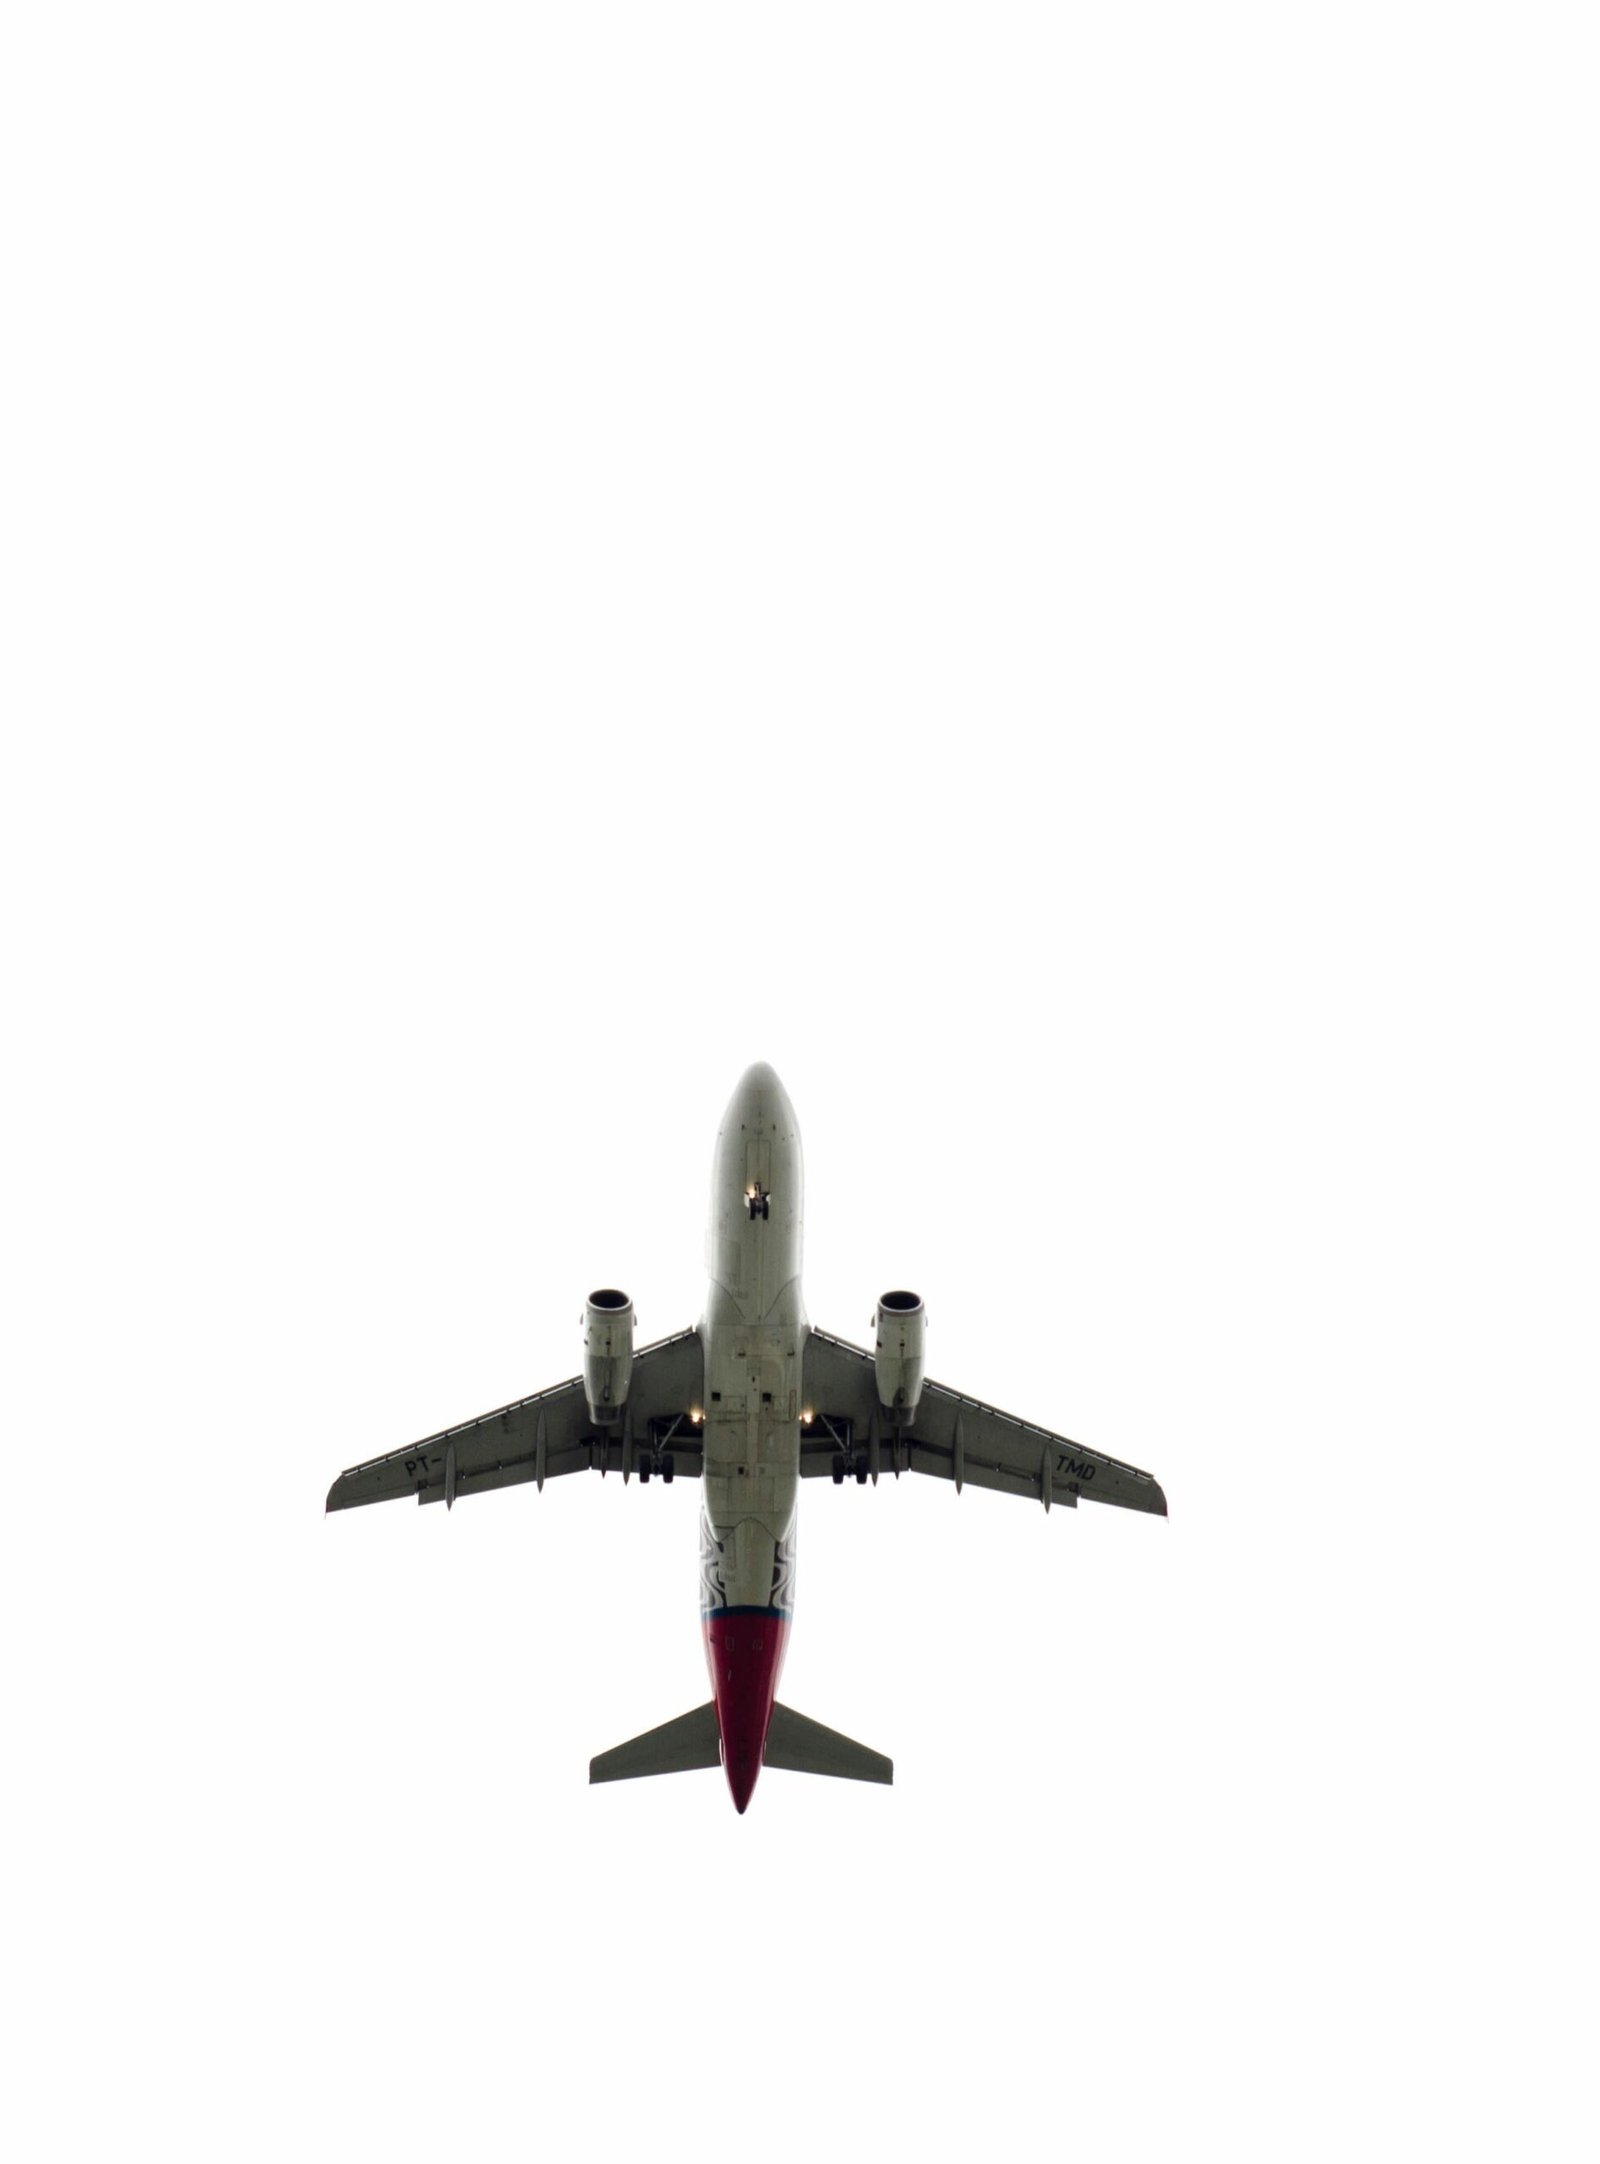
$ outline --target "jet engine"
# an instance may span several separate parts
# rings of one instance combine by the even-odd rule
[[[921,1296],[908,1290],[892,1290],[881,1296],[876,1314],[875,1363],[879,1401],[902,1425],[913,1421],[923,1382],[925,1353],[926,1313]]]
[[[628,1294],[615,1288],[602,1288],[590,1293],[583,1318],[583,1381],[591,1418],[597,1426],[611,1426],[620,1420],[628,1392],[633,1355],[634,1308]]]

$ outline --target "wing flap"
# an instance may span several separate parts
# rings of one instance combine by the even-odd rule
[[[969,1449],[964,1451],[963,1484],[1038,1502],[1043,1499],[1040,1473],[1028,1474],[998,1462],[989,1463]],[[909,1453],[911,1470],[953,1480],[954,1474],[952,1453],[928,1447],[914,1440]],[[1075,1507],[1079,1496],[1070,1488],[1057,1488],[1052,1483],[1052,1501],[1067,1507]]]

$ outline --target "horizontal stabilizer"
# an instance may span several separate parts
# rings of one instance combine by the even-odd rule
[[[714,1703],[710,1702],[591,1759],[590,1783],[597,1783],[714,1767],[720,1764],[719,1733]]]
[[[893,1784],[893,1760],[779,1703],[773,1706],[763,1763],[770,1768],[886,1784]]]

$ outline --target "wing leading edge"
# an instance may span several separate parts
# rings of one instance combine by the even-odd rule
[[[1168,1507],[1161,1487],[1150,1474],[933,1382],[924,1385],[912,1425],[898,1430],[880,1405],[873,1355],[853,1345],[813,1329],[804,1353],[805,1399],[812,1420],[802,1431],[802,1474],[876,1479],[879,1471],[914,1471],[952,1480],[958,1491],[965,1483],[1025,1497],[1050,1508],[1053,1501],[1075,1508],[1080,1498],[1166,1516]]]
[[[622,1422],[604,1431],[592,1422],[580,1376],[340,1473],[327,1495],[328,1512],[413,1495],[419,1503],[455,1501],[455,1497],[589,1469],[622,1471],[625,1481],[635,1469],[644,1478],[670,1458],[671,1472],[699,1478],[703,1465],[702,1432],[692,1416],[701,1410],[704,1378],[703,1348],[697,1332],[690,1329],[637,1350]]]

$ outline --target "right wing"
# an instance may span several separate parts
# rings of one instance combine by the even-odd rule
[[[802,1429],[801,1474],[843,1479],[840,1462],[876,1479],[879,1470],[916,1472],[1025,1497],[1050,1507],[1052,1500],[1075,1507],[1080,1497],[1165,1516],[1168,1509],[1162,1488],[1150,1474],[933,1382],[924,1383],[913,1421],[897,1433],[893,1414],[880,1406],[873,1354],[814,1329],[804,1350],[804,1395],[813,1419]]]
[[[581,1376],[343,1472],[328,1492],[326,1508],[331,1511],[412,1495],[421,1503],[454,1500],[456,1496],[592,1469],[622,1469],[624,1476],[670,1457],[673,1471],[698,1478],[703,1464],[703,1430],[694,1418],[702,1409],[705,1358],[697,1331],[689,1330],[639,1349],[634,1356],[622,1421],[605,1431],[591,1422]]]

